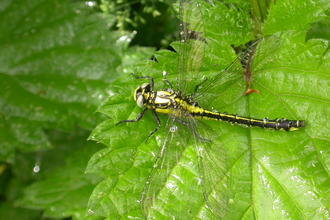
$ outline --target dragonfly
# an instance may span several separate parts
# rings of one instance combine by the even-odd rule
[[[157,213],[166,206],[166,201],[158,199],[173,169],[179,162],[190,143],[194,147],[197,157],[199,172],[204,199],[208,207],[217,218],[224,218],[227,212],[228,200],[228,190],[227,183],[229,178],[225,147],[221,142],[217,132],[203,120],[222,121],[247,126],[251,126],[274,130],[293,131],[305,126],[305,122],[301,120],[276,119],[272,120],[267,118],[257,119],[222,112],[218,112],[215,108],[224,90],[239,84],[243,78],[248,84],[251,79],[251,63],[258,44],[262,39],[254,43],[224,70],[204,79],[201,76],[199,71],[202,65],[208,40],[205,35],[203,20],[200,10],[201,4],[196,0],[180,0],[179,17],[181,21],[181,40],[178,52],[178,69],[174,86],[165,76],[164,80],[169,88],[155,90],[154,85],[154,79],[149,76],[139,76],[132,74],[138,80],[146,79],[150,81],[137,87],[134,93],[134,99],[137,105],[144,110],[133,120],[123,120],[117,123],[138,122],[150,110],[157,124],[156,128],[149,133],[147,140],[162,127],[158,114],[168,115],[168,119],[164,129],[164,133],[157,158],[143,190],[140,200],[140,206],[143,216],[148,219],[160,219]],[[184,219],[174,215],[173,218]]]

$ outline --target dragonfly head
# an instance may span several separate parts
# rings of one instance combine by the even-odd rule
[[[139,86],[134,92],[134,99],[139,107],[142,108],[144,107],[148,100],[149,95],[151,91],[151,87],[149,83],[145,83],[141,85],[143,86]]]

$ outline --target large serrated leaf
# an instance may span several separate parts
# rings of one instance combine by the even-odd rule
[[[269,16],[267,20],[264,25],[264,32],[267,34],[271,34],[275,33],[279,31],[285,31],[292,30],[301,31],[306,30],[310,28],[310,24],[323,19],[327,17],[326,13],[329,9],[330,5],[329,1],[325,0],[318,1],[304,0],[300,0],[292,2],[282,1],[276,1],[270,8],[269,12]]]
[[[64,218],[83,219],[89,196],[100,178],[94,175],[86,175],[84,171],[88,160],[101,146],[86,142],[88,130],[83,131],[77,127],[90,130],[106,117],[96,113],[97,106],[109,95],[108,85],[124,72],[128,70],[128,66],[139,60],[150,57],[152,49],[137,47],[127,48],[134,34],[131,34],[109,30],[114,21],[114,17],[102,15],[91,6],[96,4],[92,2],[73,2],[68,0],[50,1],[29,0],[17,1],[6,0],[0,2],[0,132],[0,160],[8,163],[1,163],[0,175],[3,201],[0,206],[0,218],[9,219],[33,219],[42,218],[42,214],[47,218]],[[19,211],[23,214],[14,214]],[[10,173],[7,177],[4,173]]]
[[[26,0],[21,2],[7,1],[3,2],[2,7],[0,27],[1,31],[0,40],[0,80],[1,84],[0,93],[0,102],[1,124],[0,129],[5,129],[8,134],[1,136],[1,155],[3,160],[10,161],[15,148],[25,151],[31,151],[42,148],[46,149],[51,146],[43,129],[57,129],[72,131],[75,124],[91,130],[103,117],[99,114],[94,114],[96,107],[107,95],[106,88],[109,82],[117,78],[126,65],[130,65],[133,61],[137,60],[151,52],[146,48],[131,48],[124,57],[131,36],[123,35],[118,32],[108,32],[107,25],[113,23],[111,17],[95,13],[85,5],[81,3],[70,4],[70,1],[64,0],[54,2]],[[27,128],[31,131],[21,134]],[[20,126],[14,125],[19,121]]]
[[[330,96],[329,85],[329,60],[328,41],[319,39],[305,41],[305,31],[308,27],[306,23],[324,19],[322,13],[311,13],[304,24],[297,24],[297,17],[291,17],[287,11],[282,9],[281,14],[287,14],[285,23],[289,25],[289,29],[277,29],[276,14],[269,13],[266,34],[277,34],[280,45],[267,45],[267,41],[263,42],[262,46],[253,59],[256,64],[264,59],[262,51],[272,50],[274,54],[261,69],[253,65],[256,71],[252,73],[251,87],[259,90],[261,94],[254,93],[228,101],[228,106],[218,110],[256,118],[283,118],[305,120],[306,127],[294,132],[283,132],[233,126],[224,122],[205,122],[216,130],[227,153],[227,162],[230,169],[228,188],[230,189],[226,219],[328,219],[330,214],[329,165],[330,158],[329,127]],[[95,164],[102,176],[111,175],[102,182],[102,186],[109,184],[103,194],[101,185],[96,188],[90,201],[90,208],[96,214],[115,219],[130,218],[144,219],[139,210],[139,201],[143,186],[156,159],[163,135],[162,128],[151,137],[147,143],[143,142],[156,125],[150,112],[138,122],[113,125],[121,120],[134,119],[141,110],[134,106],[132,94],[137,86],[150,81],[126,76],[110,85],[118,91],[122,91],[122,96],[111,97],[98,109],[112,118],[97,127],[90,138],[108,145],[109,150],[105,150],[94,156],[89,165],[88,170],[92,171]],[[216,219],[205,204],[198,180],[197,160],[192,148],[188,148],[173,169],[158,197],[164,206],[155,208],[158,219]],[[234,60],[233,51],[227,44],[219,43],[216,34],[212,35],[213,39],[207,39],[208,32],[216,33],[216,27],[224,24],[217,24],[213,18],[212,13],[228,13],[228,17],[241,18],[247,15],[242,12],[220,6],[222,12],[216,10],[205,17],[204,21],[208,26],[205,34],[207,43],[204,62],[201,68],[201,77],[224,68]],[[160,51],[155,54],[158,62],[146,62],[133,68],[136,76],[154,76],[156,90],[168,87],[162,80],[165,71],[169,80],[175,85],[175,71],[177,67],[177,56],[171,52]],[[244,28],[232,29],[233,42],[239,44],[246,42],[250,35],[243,36],[241,30],[249,29],[250,22],[243,22]],[[114,168],[115,164],[111,164],[111,172],[106,165],[110,157],[112,162],[120,160],[118,168]],[[308,5],[310,11],[320,12],[320,4]],[[161,124],[165,126],[166,116],[160,115]],[[295,2],[287,2],[290,8],[295,6]],[[173,47],[178,50],[178,43],[173,43]],[[220,55],[226,57],[221,60],[217,59]],[[225,31],[221,26],[218,32]],[[127,155],[126,161],[122,155]]]

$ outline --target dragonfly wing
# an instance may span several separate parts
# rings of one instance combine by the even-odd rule
[[[200,137],[195,136],[195,150],[198,157],[199,169],[200,176],[202,180],[203,193],[206,203],[209,207],[213,214],[222,219],[226,214],[227,210],[228,198],[228,188],[227,184],[228,180],[228,174],[229,174],[227,165],[226,150],[219,140],[220,139],[216,132],[212,128],[200,121],[196,121],[197,125],[196,128],[196,132]],[[201,140],[200,138],[206,139],[207,141]]]
[[[205,108],[209,108],[213,107],[222,108],[234,102],[242,96],[243,96],[246,88],[246,82],[252,81],[260,72],[265,70],[268,64],[273,61],[273,55],[279,47],[280,41],[278,37],[271,35],[273,36],[266,36],[253,43],[250,47],[240,54],[238,56],[227,68],[209,79],[202,84],[194,95],[194,100],[196,101]]]
[[[197,0],[180,0],[180,10],[179,17],[181,21],[181,33],[180,31],[181,39],[181,44],[178,52],[179,56],[179,61],[177,74],[178,78],[177,85],[177,89],[182,92],[188,94],[187,92],[191,93],[196,85],[196,82],[200,81],[200,78],[198,78],[198,74],[203,62],[206,43],[205,41],[204,28],[203,18],[200,7],[202,7]]]
[[[194,95],[194,99],[202,106],[206,108],[210,106],[219,108],[224,107],[235,101],[243,95],[245,89],[244,70],[242,66],[242,62],[246,64],[254,54],[255,48],[258,44],[253,44],[252,46],[242,53],[224,70],[214,76],[210,78],[202,84]]]
[[[281,46],[281,42],[280,38],[274,35],[269,35],[262,38],[261,37],[262,41],[259,42],[257,46],[255,54],[253,58],[251,66],[253,71],[252,78],[252,79],[256,77],[260,72],[265,70],[269,68],[269,64],[274,63],[274,62],[276,58],[276,53],[280,47]]]
[[[164,135],[159,153],[151,173],[150,174],[141,196],[141,210],[144,216],[148,219],[161,219],[160,213],[164,214],[165,211],[167,213],[164,215],[171,215],[171,211],[167,206],[169,205],[167,199],[173,195],[169,194],[176,186],[169,181],[173,176],[172,172],[175,167],[185,151],[187,144],[187,140],[190,136],[188,131],[186,127],[176,121],[175,117],[169,117],[167,124],[165,127]]]

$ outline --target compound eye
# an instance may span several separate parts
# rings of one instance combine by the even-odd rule
[[[149,83],[146,83],[142,84],[141,88],[148,92],[149,91],[151,90],[150,84]]]
[[[143,95],[140,94],[142,93],[137,93],[137,97],[136,102],[139,107],[142,108],[144,107],[144,99]]]
[[[134,100],[137,101],[138,97],[142,95],[142,93],[143,89],[141,87],[137,87],[135,91],[134,92]]]

